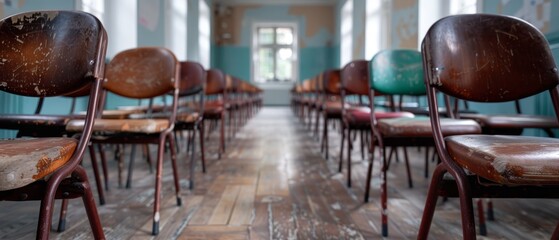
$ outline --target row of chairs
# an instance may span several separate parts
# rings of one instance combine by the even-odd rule
[[[388,236],[387,174],[395,147],[403,147],[409,186],[413,187],[406,147],[411,146],[435,147],[439,162],[433,172],[419,233],[420,240],[427,238],[438,196],[460,198],[464,239],[476,239],[472,198],[519,197],[539,197],[556,198],[559,185],[559,140],[553,138],[552,128],[558,128],[559,104],[557,67],[545,38],[538,30],[526,22],[512,17],[483,14],[451,16],[440,20],[431,27],[423,41],[421,52],[414,50],[386,50],[378,52],[370,61],[356,60],[345,65],[342,69],[328,70],[292,88],[292,107],[295,114],[317,135],[321,115],[323,124],[323,135],[321,147],[328,154],[328,121],[336,119],[341,130],[340,171],[344,154],[344,142],[347,142],[347,185],[351,188],[351,155],[353,138],[352,131],[361,131],[362,152],[370,158],[367,174],[364,201],[368,201],[373,162],[379,158],[381,172],[381,200],[382,234]],[[549,90],[556,116],[508,115],[492,116],[461,111],[458,107],[460,101],[489,102],[516,101]],[[402,95],[415,97],[426,96],[428,105],[427,117],[402,103]],[[524,128],[539,128],[548,133],[549,137],[509,136],[521,133]],[[480,214],[480,234],[485,235],[484,216]],[[559,227],[553,232],[553,238],[559,237]],[[378,147],[380,158],[375,157],[375,147]],[[429,159],[426,155],[426,170]]]
[[[145,47],[126,50],[119,53],[108,63],[104,62],[107,45],[107,35],[101,23],[93,16],[84,12],[62,11],[45,11],[18,14],[0,21],[0,90],[12,94],[40,98],[35,114],[0,115],[0,128],[18,130],[18,138],[0,140],[0,200],[41,200],[37,239],[47,239],[51,228],[54,199],[63,199],[59,230],[64,230],[67,199],[82,197],[95,239],[104,239],[104,234],[86,172],[81,163],[87,147],[89,149],[101,205],[105,202],[103,190],[109,186],[104,145],[116,144],[121,151],[120,144],[141,144],[147,148],[147,144],[158,144],[157,152],[152,234],[157,235],[159,231],[161,190],[165,150],[169,152],[173,174],[177,205],[182,205],[177,164],[177,137],[183,131],[189,131],[187,141],[190,158],[190,188],[194,187],[194,166],[197,153],[194,142],[198,131],[202,168],[205,173],[204,152],[205,131],[220,128],[219,157],[225,152],[225,126],[231,137],[262,105],[261,89],[238,78],[224,74],[218,69],[205,70],[199,63],[187,61],[179,62],[171,51],[157,47]],[[88,96],[87,111],[65,115],[39,115],[45,98],[54,96],[76,97]],[[108,93],[132,99],[149,99],[150,104],[146,106],[123,107],[118,110],[104,110]],[[104,188],[101,180],[94,146],[98,146],[104,177]],[[131,154],[128,175],[129,187],[135,154]],[[119,159],[119,177],[123,164],[122,153]],[[155,104],[153,99],[162,99],[163,104]],[[150,162],[150,151],[146,150],[146,159]]]

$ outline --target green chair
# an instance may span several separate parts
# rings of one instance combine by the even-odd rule
[[[394,95],[406,95],[417,96],[426,94],[421,53],[415,50],[405,50],[385,50],[376,54],[370,62],[370,95],[372,99],[379,93]],[[434,146],[434,142],[431,125],[428,117],[377,119],[374,114],[376,110],[373,102],[371,102],[371,123],[374,140],[372,144],[378,145],[381,150],[381,182],[382,232],[383,236],[388,236],[387,195],[387,173],[390,162],[386,155],[385,147],[428,146]],[[464,120],[449,118],[441,118],[441,129],[444,136],[463,134],[476,134],[482,132],[480,127],[474,120]],[[368,199],[373,164],[371,160],[368,169],[365,196],[365,203]],[[411,187],[411,178],[408,179]]]

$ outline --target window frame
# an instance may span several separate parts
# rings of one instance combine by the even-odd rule
[[[298,66],[299,68],[298,59],[298,25],[294,22],[257,22],[252,25],[251,39],[252,37],[251,52],[251,82],[261,85],[277,84],[284,85],[291,85],[298,81]],[[259,70],[258,61],[258,50],[262,48],[270,48],[274,49],[274,76],[276,76],[276,54],[279,49],[291,47],[292,51],[292,68],[291,72],[292,76],[291,80],[285,81],[276,81],[273,79],[267,79],[262,82],[257,81],[257,71]],[[276,44],[276,29],[279,28],[292,28],[293,42],[291,45],[287,44]],[[274,28],[274,43],[270,44],[258,44],[258,30],[262,28]]]
[[[354,22],[353,23],[354,8],[354,4],[353,0],[348,0],[341,6],[340,17],[340,68],[342,68],[353,59],[353,44],[354,38],[353,34],[354,30],[353,28]]]

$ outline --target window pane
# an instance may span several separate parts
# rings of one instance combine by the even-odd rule
[[[257,77],[256,79],[261,82],[265,82],[267,80],[273,79],[274,77],[274,70],[273,61],[274,56],[273,49],[269,48],[260,48],[258,51],[258,68]]]
[[[274,29],[272,28],[259,28],[258,31],[258,40],[259,44],[273,44],[274,42]]]
[[[288,48],[280,48],[277,52],[277,56],[276,61],[277,65],[276,72],[276,76],[278,80],[283,81],[288,81],[292,79],[292,49]]]
[[[277,43],[280,44],[284,44],[291,45],[293,42],[293,36],[292,29],[290,28],[277,28],[276,31]]]

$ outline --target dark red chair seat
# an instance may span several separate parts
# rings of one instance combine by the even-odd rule
[[[404,118],[384,119],[378,120],[377,127],[385,138],[394,137],[421,137],[432,138],[432,127],[429,118],[425,117],[417,117],[413,118]],[[481,128],[474,120],[441,118],[440,120],[442,131],[444,136],[449,136],[459,134],[477,134],[481,133]]]
[[[501,128],[518,128],[522,129],[525,128],[555,128],[559,127],[559,124],[556,119],[552,117],[533,115],[520,114],[508,115],[495,115],[473,114],[460,114],[460,117],[466,119],[472,119],[478,122],[482,127]]]
[[[371,117],[370,112],[370,108],[366,107],[355,107],[348,110],[346,117],[348,122],[350,126],[355,127],[370,127]],[[378,111],[374,113],[376,118],[377,119],[381,119],[402,118],[413,118],[414,114],[407,112],[380,112]]]
[[[450,155],[458,165],[475,173],[484,178],[500,184],[533,184],[540,185],[559,184],[559,139],[552,138],[530,137],[525,137],[519,138],[515,136],[497,135],[459,135],[445,138],[446,146]]]

